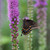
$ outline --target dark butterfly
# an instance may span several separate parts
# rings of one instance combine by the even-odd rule
[[[30,33],[32,29],[34,29],[38,28],[38,27],[37,23],[32,20],[26,19],[24,19],[23,22],[22,34],[21,35],[23,34],[26,35]]]

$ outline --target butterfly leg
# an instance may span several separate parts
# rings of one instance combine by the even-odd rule
[[[39,27],[34,27],[31,29],[39,29]]]

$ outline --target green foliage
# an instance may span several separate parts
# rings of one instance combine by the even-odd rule
[[[11,33],[10,30],[9,26],[9,22],[7,21],[6,20],[4,24],[3,22],[3,25],[1,29],[2,30],[1,34],[2,32],[2,36],[8,36],[9,37]]]
[[[6,36],[2,36],[0,39],[0,45],[3,45],[9,43],[11,40],[11,38]]]
[[[33,38],[32,45],[32,50],[38,50],[39,45],[38,40],[39,36],[38,31],[38,29],[34,29],[36,30],[33,30],[33,35],[32,40]]]
[[[47,45],[46,50],[50,50],[50,0],[48,0],[47,3],[48,3],[47,10]]]

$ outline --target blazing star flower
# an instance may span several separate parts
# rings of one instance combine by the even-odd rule
[[[36,4],[33,6],[37,7],[41,7],[39,8],[44,7],[48,4],[47,3],[46,1],[48,0],[36,0]]]
[[[38,16],[37,15],[38,23],[40,28],[39,29],[39,41],[40,47],[39,45],[39,50],[45,50],[46,44],[46,37],[45,39],[46,33],[46,16],[47,16],[46,12],[47,8],[46,9],[47,2],[46,1],[48,0],[36,0],[36,4],[34,6],[38,8],[37,12]]]
[[[9,25],[10,27],[11,30],[12,28],[11,33],[14,33],[10,36],[12,36],[12,40],[14,48],[13,49],[15,50],[17,48],[15,46],[19,47],[17,45],[18,41],[16,39],[19,35],[19,33],[15,33],[18,31],[18,27],[17,26],[19,23],[19,10],[18,6],[19,6],[18,0],[8,0],[8,15],[10,23]],[[14,41],[15,41],[15,42],[14,43]]]

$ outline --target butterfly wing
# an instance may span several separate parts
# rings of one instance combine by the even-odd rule
[[[29,34],[32,29],[33,28],[37,26],[37,23],[32,20],[28,20],[24,19],[23,22],[23,26],[22,33],[25,35]]]
[[[31,31],[29,27],[29,22],[28,24],[27,20],[24,19],[23,22],[23,27],[22,32],[25,36],[26,35]],[[30,30],[30,31],[29,32],[29,30]]]
[[[26,22],[30,25],[28,26],[37,27],[38,26],[36,21],[35,23],[33,20],[26,20]]]

